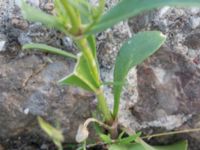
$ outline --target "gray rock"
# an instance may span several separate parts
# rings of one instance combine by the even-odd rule
[[[189,61],[179,54],[169,50],[161,49],[147,61],[138,67],[138,86],[139,98],[137,103],[134,107],[133,112],[138,120],[146,121],[150,121],[158,119],[161,117],[179,114],[190,115],[198,115],[199,111],[199,105],[198,101],[200,101],[199,96],[200,98],[199,92],[200,74],[200,70],[196,67]]]
[[[4,49],[6,41],[2,40],[0,42],[0,52],[5,51],[5,47]]]
[[[199,107],[200,101],[199,96],[200,77],[199,62],[199,57],[200,51],[198,42],[199,38],[199,26],[198,19],[200,10],[196,8],[192,9],[180,9],[165,7],[164,8],[144,14],[130,20],[129,25],[133,33],[146,30],[160,30],[168,37],[164,47],[160,49],[157,53],[137,67],[137,76],[138,98],[136,98],[136,102],[131,107],[132,116],[129,114],[127,118],[123,119],[123,123],[133,129],[138,129],[143,130],[144,133],[148,134],[167,131],[174,129],[179,130],[199,127]],[[200,141],[198,134],[187,134],[187,138],[195,140],[198,142]],[[161,137],[157,142],[163,142],[170,141],[170,138],[164,141]],[[197,143],[195,148],[191,146],[191,150],[200,148]],[[171,141],[174,141],[173,137],[171,137]]]
[[[146,128],[150,134],[158,131],[153,128],[168,130],[199,127],[199,86],[200,48],[198,41],[199,37],[199,9],[177,9],[166,7],[165,8],[141,15],[133,19],[129,20],[129,24],[122,22],[114,27],[97,36],[98,42],[98,58],[100,63],[103,81],[112,81],[112,76],[115,58],[122,43],[133,34],[139,31],[155,29],[161,31],[168,36],[165,49],[161,50],[154,56],[138,67],[138,72],[135,68],[128,74],[126,85],[123,92],[121,100],[119,121],[124,126],[136,130],[141,128],[144,132]],[[74,64],[57,57],[52,57],[53,63],[47,62],[47,56],[36,54],[31,56],[27,53],[21,52],[21,45],[31,42],[37,42],[44,43],[64,49],[75,51],[73,43],[65,36],[53,30],[49,30],[38,23],[30,23],[22,19],[19,9],[15,4],[13,0],[9,0],[5,2],[0,0],[0,32],[6,36],[7,44],[5,49],[8,54],[0,54],[0,121],[0,136],[4,138],[26,132],[31,134],[36,132],[43,135],[36,126],[37,122],[35,118],[38,114],[54,124],[57,119],[61,124],[62,129],[66,136],[66,141],[69,142],[73,141],[79,124],[83,122],[86,118],[90,117],[90,104],[93,102],[94,96],[90,94],[73,87],[62,87],[58,85],[56,81],[65,75],[71,73]],[[106,94],[110,108],[113,106],[112,87],[105,87]],[[44,1],[39,6],[37,1],[31,0],[34,4],[51,13],[52,5]],[[107,9],[116,4],[117,0],[108,0]],[[188,136],[199,140],[198,134],[191,134]]]
[[[193,60],[199,55],[199,51],[195,51],[196,55],[190,55],[190,51],[193,51],[193,49],[199,50],[198,46],[196,41],[198,41],[198,36],[200,24],[196,23],[193,23],[192,19],[196,21],[199,20],[199,15],[200,9],[196,8],[188,9],[177,9],[168,7],[164,7],[164,8],[146,13],[130,20],[129,23],[131,29],[134,33],[139,31],[150,30],[159,30],[163,32],[168,38],[167,39],[166,46],[170,48],[171,50],[181,54],[185,56],[187,58],[191,60]],[[195,46],[191,47],[191,44]]]
[[[67,142],[73,142],[79,125],[81,123],[91,116],[90,112],[92,109],[90,105],[94,99],[94,95],[73,87],[62,87],[56,83],[59,79],[72,72],[75,63],[70,63],[61,58],[55,57],[51,57],[53,62],[49,64],[47,56],[38,54],[33,54],[25,53],[21,50],[21,46],[26,43],[35,42],[45,43],[57,47],[74,51],[74,46],[71,40],[65,36],[53,30],[47,29],[38,23],[30,23],[22,19],[22,17],[18,7],[15,5],[14,1],[8,1],[8,3],[3,3],[1,0],[2,8],[8,8],[8,11],[1,16],[2,21],[0,23],[0,32],[5,34],[7,37],[6,53],[0,54],[0,111],[1,109],[0,118],[0,127],[2,128],[0,132],[0,138],[5,139],[15,135],[19,135],[25,132],[32,134],[38,133],[40,135],[45,135],[38,128],[36,116],[41,116],[46,120],[54,124],[58,122],[61,123],[61,127]],[[46,6],[41,3],[41,7]]]
[[[63,87],[57,84],[57,81],[71,71],[70,64],[63,60],[59,60],[53,59],[53,63],[48,63],[43,59],[37,56],[33,55],[7,63],[0,65],[0,109],[1,109],[0,122],[1,129],[0,132],[0,136],[6,138],[23,132],[26,130],[31,133],[39,132],[39,134],[43,133],[37,130],[37,123],[36,116],[41,116],[52,123],[58,121],[61,125],[63,131],[66,136],[66,140],[70,142],[74,141],[74,139],[78,125],[91,115],[88,109],[90,107],[90,103],[94,96],[90,94],[72,87]]]
[[[193,33],[195,34],[188,35],[185,39],[184,46],[185,44],[188,48],[196,50],[199,50],[200,48],[199,39],[200,41],[200,33]]]
[[[127,22],[121,22],[121,23],[116,25],[116,26],[111,29],[106,30],[105,32],[101,33],[97,36],[98,44],[98,55],[99,61],[102,67],[103,68],[112,69],[114,66],[115,60],[118,52],[123,42],[124,41],[130,37],[131,37],[131,33],[129,28]]]
[[[6,50],[5,47],[6,43],[6,39],[5,35],[1,34],[0,35],[0,52],[4,52]]]

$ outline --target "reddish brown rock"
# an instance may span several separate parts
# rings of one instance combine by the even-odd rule
[[[133,110],[134,114],[142,121],[151,121],[169,115],[183,114],[188,115],[198,115],[200,112],[200,68],[195,67],[193,63],[186,59],[180,54],[171,51],[164,48],[161,48],[159,51],[144,63],[138,67],[138,72],[137,70],[138,78],[138,85],[139,99],[136,105]]]

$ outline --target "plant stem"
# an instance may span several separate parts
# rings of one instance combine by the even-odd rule
[[[71,31],[72,30],[71,32],[74,34],[76,34],[76,33],[78,30],[81,23],[80,21],[80,17],[79,14],[77,14],[74,8],[70,5],[68,1],[64,0],[62,1],[64,6],[65,7],[67,12],[69,15],[69,16],[71,23],[72,27]]]
[[[110,124],[114,123],[113,122],[113,119],[110,111],[106,102],[106,98],[105,97],[102,89],[100,89],[99,93],[96,95],[98,100],[98,105],[99,109],[103,114],[107,123]]]
[[[79,47],[83,53],[83,54],[86,59],[87,63],[92,75],[93,75],[94,79],[97,83],[99,86],[96,92],[95,93],[97,97],[98,101],[98,107],[99,109],[102,113],[105,118],[106,122],[113,124],[112,123],[113,119],[110,111],[106,102],[106,99],[104,95],[103,89],[101,87],[101,80],[100,80],[98,67],[95,56],[94,56],[90,47],[88,44],[87,39],[85,38],[83,38],[76,41],[76,42]]]
[[[100,87],[100,81],[99,72],[95,57],[94,57],[91,48],[90,50],[90,46],[89,46],[86,38],[81,38],[83,39],[80,39],[76,41],[77,43],[77,44],[83,53],[83,54],[86,59],[87,63],[92,75],[94,76],[94,80],[98,82],[98,83]]]
[[[197,128],[193,129],[189,129],[177,131],[173,131],[169,132],[161,133],[149,135],[142,137],[141,138],[143,139],[147,139],[155,137],[167,136],[168,135],[180,134],[194,132],[200,132],[200,128]]]

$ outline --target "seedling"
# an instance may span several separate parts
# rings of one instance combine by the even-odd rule
[[[98,109],[102,115],[101,121],[94,121],[98,123],[102,122],[110,127],[106,136],[103,132],[101,135],[101,139],[111,145],[108,150],[126,149],[145,150],[187,150],[187,142],[181,142],[171,146],[163,147],[152,147],[139,138],[137,134],[131,135],[125,139],[117,139],[119,134],[117,128],[117,120],[119,111],[120,97],[125,79],[130,69],[135,66],[141,63],[159,49],[166,39],[166,38],[160,31],[155,31],[139,32],[125,42],[119,51],[116,61],[114,71],[113,91],[114,97],[114,106],[112,112],[108,107],[104,93],[103,83],[100,77],[99,65],[97,59],[95,34],[103,31],[122,21],[146,11],[156,8],[159,8],[167,5],[172,6],[186,7],[191,6],[200,7],[200,0],[126,0],[122,0],[115,6],[105,14],[103,14],[105,5],[105,0],[99,0],[98,5],[95,7],[90,4],[87,0],[54,0],[55,9],[53,14],[48,14],[36,8],[31,6],[24,1],[23,0],[21,6],[24,17],[30,21],[39,22],[48,27],[56,29],[72,39],[80,52],[77,56],[62,50],[43,44],[33,43],[24,45],[22,49],[39,49],[43,51],[56,54],[76,60],[77,62],[73,72],[59,81],[60,84],[67,85],[76,86],[94,93],[98,100]],[[78,142],[84,142],[89,133],[87,126],[81,125],[78,132],[77,139]],[[49,129],[48,131],[43,126],[41,127],[50,135]],[[112,140],[117,141],[117,145],[112,143]],[[45,123],[41,123],[41,119],[39,119],[41,125]],[[62,138],[58,141],[62,143]],[[54,140],[56,138],[50,137]],[[133,142],[136,144],[131,144]]]

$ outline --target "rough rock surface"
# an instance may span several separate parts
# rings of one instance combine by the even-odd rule
[[[161,31],[169,37],[164,47],[160,49],[157,53],[137,68],[132,69],[127,78],[127,82],[122,95],[121,110],[119,120],[121,124],[135,130],[140,129],[147,134],[169,130],[195,128],[199,127],[199,92],[200,81],[199,77],[200,57],[200,47],[199,43],[200,35],[200,18],[199,16],[200,10],[195,8],[191,9],[178,9],[166,7],[159,10],[144,14],[129,20],[129,23],[123,22],[97,36],[98,44],[98,58],[100,63],[103,81],[112,81],[112,76],[115,58],[122,43],[124,41],[133,34],[139,31],[156,29]],[[41,42],[75,52],[74,44],[65,36],[55,31],[44,28],[41,24],[35,23],[32,24],[22,19],[19,9],[12,0],[4,1],[0,0],[0,102],[0,139],[26,132],[31,133],[40,133],[36,124],[36,115],[41,115],[49,121],[53,123],[58,119],[65,134],[68,142],[73,141],[78,125],[84,120],[90,116],[91,103],[95,97],[89,93],[80,90],[76,88],[59,86],[56,81],[65,75],[69,74],[72,70],[74,63],[59,57],[34,53],[30,54],[21,50],[21,45],[28,42]],[[51,3],[30,0],[34,5],[51,12]],[[196,132],[195,134],[188,134],[186,138],[191,139],[198,143],[190,150],[200,149],[199,147],[195,147],[200,141],[199,136]],[[112,109],[112,89],[110,86],[106,86],[106,95],[109,100],[109,105]],[[108,9],[118,1],[116,0],[109,0],[107,5]],[[157,142],[163,142],[162,137]],[[48,61],[49,56],[53,62]],[[18,4],[18,0],[14,1]]]
[[[154,55],[137,68],[137,77],[138,97],[137,101],[131,109],[134,118],[129,116],[129,125],[133,128],[154,129],[153,131],[149,130],[147,133],[151,134],[151,132],[161,132],[168,130],[177,129],[175,130],[195,128],[199,127],[199,111],[200,99],[199,90],[200,82],[199,57],[200,49],[198,41],[199,41],[199,29],[200,25],[199,18],[199,14],[200,10],[196,8],[188,9],[180,9],[165,7],[159,10],[144,14],[130,20],[129,25],[133,33],[146,30],[160,30],[168,37],[164,47],[163,47]],[[198,134],[188,134],[188,138],[192,138],[198,141],[200,141]],[[196,144],[196,147],[190,149],[200,149]],[[134,123],[135,120],[138,123]]]
[[[31,42],[40,42],[62,48],[69,49],[73,51],[74,47],[70,40],[62,35],[53,30],[49,30],[45,28],[40,24],[37,23],[31,24],[23,19],[19,9],[12,0],[5,1],[0,1],[0,11],[4,12],[0,18],[0,45],[3,45],[0,54],[0,111],[1,109],[0,118],[0,138],[6,139],[11,136],[23,134],[25,132],[32,134],[38,133],[40,135],[45,135],[38,129],[36,116],[42,116],[51,123],[55,124],[57,121],[61,123],[62,130],[66,136],[66,141],[73,142],[78,126],[87,118],[91,116],[90,111],[90,107],[91,101],[95,98],[92,94],[73,87],[63,87],[58,85],[57,81],[68,74],[72,72],[74,65],[74,61],[63,59],[64,58],[45,54],[31,52],[31,56],[28,52],[21,51],[21,47],[24,43]],[[37,1],[32,1],[36,7],[37,5]]]
[[[80,123],[90,116],[90,111],[86,108],[89,108],[91,99],[94,99],[93,95],[84,92],[75,88],[67,87],[60,87],[57,83],[61,76],[68,74],[71,69],[69,63],[65,60],[61,60],[53,59],[53,63],[48,63],[45,58],[37,55],[31,55],[33,56],[28,56],[18,59],[13,60],[9,62],[1,63],[0,70],[1,70],[0,75],[0,107],[1,111],[0,120],[0,125],[2,128],[0,132],[1,137],[5,137],[15,135],[21,132],[27,131],[31,131],[37,123],[35,119],[36,116],[42,116],[51,122],[55,122],[56,120],[60,122],[64,132],[67,136],[66,135],[68,141],[73,141],[76,133],[76,129]]]
[[[190,116],[197,115],[199,114],[199,100],[200,94],[199,96],[200,73],[200,69],[194,66],[191,62],[186,59],[180,54],[162,48],[146,62],[139,66],[137,71],[138,77],[138,87],[139,99],[133,110],[133,115],[135,110],[138,114],[134,116],[136,116],[138,120],[149,121],[155,120],[165,116],[182,114]]]

